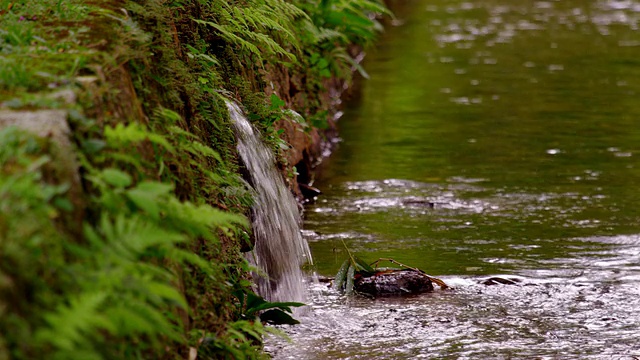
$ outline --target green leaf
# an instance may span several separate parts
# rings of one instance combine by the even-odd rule
[[[256,310],[252,310],[268,302],[265,299],[258,295],[250,291],[246,294],[247,301],[246,306],[247,311],[245,312],[249,313],[250,308],[254,313],[255,311]]]
[[[100,151],[104,148],[106,147],[106,143],[102,140],[98,139],[89,139],[87,140],[82,142],[82,147],[85,152],[91,154],[96,153]]]
[[[336,275],[335,280],[335,288],[339,291],[341,291],[345,283],[347,274],[347,271],[349,267],[350,262],[347,258],[342,264],[339,270]]]
[[[143,191],[143,192],[151,194],[155,196],[160,196],[164,195],[171,194],[174,188],[173,184],[157,182],[153,181],[143,181],[138,184],[133,190]]]
[[[70,200],[68,198],[64,197],[55,197],[53,201],[53,205],[59,209],[70,212],[71,211],[73,211],[74,207]]]
[[[321,58],[318,62],[316,66],[321,69],[326,69],[329,65],[329,63],[327,59],[323,58]]]
[[[151,282],[147,284],[147,288],[151,293],[164,299],[169,300],[178,305],[184,309],[188,309],[188,305],[185,299],[179,291],[174,287],[158,282]]]
[[[306,306],[305,305],[304,303],[294,302],[271,302],[265,301],[264,303],[250,309],[254,312],[270,309],[277,308],[284,311],[288,312],[292,312],[290,308],[291,306],[296,307]]]
[[[144,181],[138,184],[135,188],[131,189],[126,192],[127,197],[135,204],[137,208],[144,210],[151,217],[156,220],[160,220],[160,208],[159,204],[163,201],[163,197],[169,195],[173,189],[173,185],[159,182]]]
[[[357,257],[354,256],[354,258],[358,272],[363,273],[365,273],[365,275],[372,275],[376,272],[375,271],[371,266],[361,259]]]
[[[123,188],[131,185],[132,181],[131,176],[117,169],[111,168],[106,169],[102,170],[102,177],[108,184],[119,188]]]
[[[348,269],[347,274],[346,285],[345,292],[348,296],[352,293],[354,288],[355,268],[352,264]]]
[[[126,195],[136,206],[138,208],[146,212],[149,216],[155,220],[160,220],[160,209],[156,200],[157,196],[152,193],[146,192],[138,188],[127,191]]]
[[[270,99],[271,105],[269,109],[273,111],[276,110],[277,110],[286,105],[286,103],[282,100],[274,93],[272,93]]]
[[[88,341],[85,334],[91,332],[101,329],[105,330],[109,333],[114,333],[116,330],[112,321],[99,310],[107,298],[107,294],[102,292],[92,293],[88,292],[84,292],[74,297],[70,298],[69,305],[60,304],[54,312],[46,313],[44,318],[49,327],[39,329],[34,336],[37,340],[50,343],[60,350],[67,350],[72,351],[76,349],[77,344],[81,344]]]
[[[260,320],[263,322],[274,325],[280,325],[284,324],[291,325],[299,324],[300,322],[292,317],[292,316],[278,309],[273,309],[267,311],[260,315]]]

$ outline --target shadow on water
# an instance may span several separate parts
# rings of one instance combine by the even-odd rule
[[[370,261],[386,256],[423,269],[453,285],[455,289],[408,298],[374,300],[342,297],[324,284],[311,284],[312,309],[301,325],[287,329],[294,343],[267,342],[276,359],[550,358],[640,358],[640,190],[639,144],[640,94],[640,2],[632,0],[602,1],[521,1],[493,0],[465,1],[410,0],[399,9],[397,25],[388,30],[377,49],[368,56],[364,64],[371,77],[348,106],[340,124],[343,143],[324,166],[316,184],[326,194],[306,209],[304,234],[310,244],[319,275],[332,276],[346,256],[342,249],[342,240],[361,257]],[[482,280],[499,274],[523,280],[516,285],[481,285]]]

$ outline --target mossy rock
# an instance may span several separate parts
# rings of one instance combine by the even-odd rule
[[[68,229],[72,234],[80,236],[85,202],[79,172],[79,165],[75,153],[75,148],[71,141],[71,131],[68,124],[68,110],[44,110],[22,111],[0,110],[0,129],[13,126],[42,138],[47,142],[47,151],[52,160],[51,165],[45,169],[45,181],[55,184],[66,184],[69,188],[67,196],[73,209],[63,215]]]

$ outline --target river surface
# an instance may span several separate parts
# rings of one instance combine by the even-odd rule
[[[342,143],[322,168],[315,185],[325,193],[306,209],[304,234],[310,245],[318,275],[333,276],[346,256],[342,241],[361,258],[372,261],[385,256],[419,268],[446,281],[455,289],[411,297],[374,300],[340,295],[323,283],[309,282],[311,308],[300,325],[285,329],[293,343],[270,342],[266,348],[278,359],[637,359],[640,352],[640,1],[578,1],[482,0],[475,1],[397,0],[396,19],[363,64],[370,76],[347,106],[339,124]],[[517,285],[481,285],[491,275],[521,279]]]

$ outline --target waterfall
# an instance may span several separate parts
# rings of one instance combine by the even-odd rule
[[[258,133],[244,115],[238,105],[232,102],[226,102],[238,140],[238,152],[250,175],[250,181],[256,193],[252,210],[252,226],[256,243],[254,248],[249,255],[250,262],[269,277],[257,276],[258,292],[269,301],[306,301],[306,295],[301,268],[304,262],[312,262],[309,247],[300,230],[300,217],[297,202],[287,187],[280,173],[275,167],[275,158],[271,150],[261,140]]]

